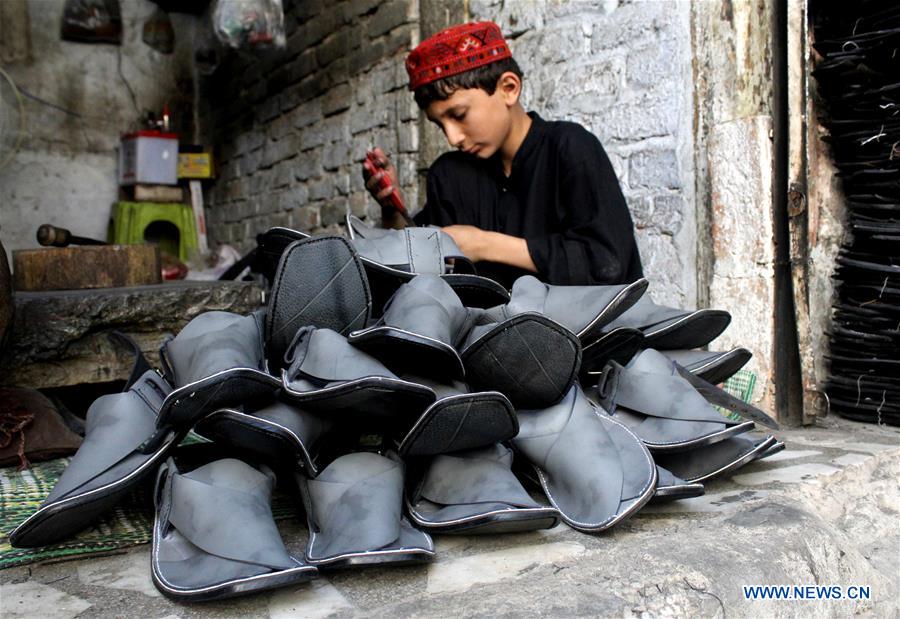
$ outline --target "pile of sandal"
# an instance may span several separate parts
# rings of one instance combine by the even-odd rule
[[[815,48],[823,57],[813,74],[828,112],[823,122],[829,129],[828,140],[846,200],[849,231],[836,259],[834,275],[836,294],[830,338],[829,375],[825,388],[830,409],[847,418],[881,424],[900,425],[900,281],[900,265],[896,262],[900,249],[900,78],[900,8],[894,3],[851,3],[830,5],[817,20]]]
[[[432,534],[488,534],[546,529],[562,521],[581,532],[598,533],[617,525],[652,500],[670,500],[703,494],[702,482],[783,448],[772,436],[749,438],[755,422],[777,427],[766,414],[714,386],[738,370],[751,355],[743,349],[721,352],[699,351],[728,326],[729,314],[715,310],[684,311],[656,305],[645,296],[647,280],[616,286],[552,286],[525,275],[509,291],[480,276],[448,235],[433,227],[382,231],[350,218],[351,238],[308,235],[284,228],[269,230],[259,241],[260,266],[272,284],[265,308],[246,316],[213,310],[196,317],[161,348],[161,373],[139,362],[123,393],[101,396],[88,411],[85,441],[42,506],[9,535],[14,546],[39,546],[69,537],[109,510],[142,480],[154,476],[156,511],[152,552],[152,579],[162,593],[185,602],[218,599],[306,581],[325,569],[426,562],[435,558]],[[292,556],[273,521],[270,500],[275,481],[295,488],[310,531],[305,556]],[[217,458],[182,457],[176,447],[190,430],[212,441]],[[716,406],[739,414],[746,422],[724,417]]]

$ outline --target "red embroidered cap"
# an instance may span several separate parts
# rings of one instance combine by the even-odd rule
[[[406,58],[406,68],[410,78],[409,90],[414,90],[426,84],[513,56],[503,37],[499,26],[492,22],[478,22],[457,25],[444,30],[421,42]]]

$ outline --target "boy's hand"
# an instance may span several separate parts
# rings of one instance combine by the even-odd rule
[[[450,225],[442,228],[454,241],[463,253],[467,257],[473,262],[485,261],[506,264],[536,273],[538,270],[531,256],[525,239],[501,233],[483,230],[471,225]]]
[[[486,240],[486,232],[480,228],[470,225],[449,225],[441,229],[450,236],[466,257],[475,262],[483,260]]]
[[[371,151],[374,155],[373,159],[376,169],[375,174],[370,174],[363,165],[363,174],[366,188],[379,204],[385,209],[394,209],[393,205],[387,200],[394,190],[400,193],[396,168],[381,148],[377,147]],[[380,179],[385,176],[389,179],[389,184],[383,188],[379,188]]]

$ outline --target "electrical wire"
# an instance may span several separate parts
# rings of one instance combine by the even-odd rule
[[[137,101],[136,96],[130,84],[124,74],[122,67],[122,58],[121,47],[116,46],[117,60],[117,68],[119,76],[125,85],[130,96],[133,107],[137,116],[140,117],[141,113]]]
[[[0,75],[9,85],[17,101],[19,113],[19,129],[13,140],[12,148],[7,155],[0,157],[0,169],[3,169],[14,157],[17,153],[21,145],[26,129],[26,121],[24,99],[15,83],[6,71],[0,68]]]
[[[113,121],[106,117],[95,117],[87,116],[42,98],[20,87],[17,87],[19,94],[30,100],[34,101],[50,108],[61,112],[67,115],[78,119],[78,124],[82,135],[89,151],[93,150],[92,144],[88,136],[85,121],[90,120],[96,123],[112,123]]]
[[[67,115],[83,120],[88,120],[96,123],[119,124],[119,120],[108,116],[88,116],[42,98],[20,87],[18,89],[21,95],[28,99],[61,112]]]
[[[29,99],[62,112],[68,115],[79,118],[84,118],[84,115],[49,101],[31,93],[20,87],[19,92],[25,97]]]

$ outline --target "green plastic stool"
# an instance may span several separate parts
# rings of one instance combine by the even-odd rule
[[[198,237],[191,205],[175,203],[130,202],[123,201],[116,203],[114,208],[111,241],[117,244],[142,244],[147,241],[146,233],[149,226],[157,222],[168,222],[178,230],[178,238],[160,238],[159,243],[162,250],[177,256],[182,262],[188,259],[190,250],[198,249]]]

